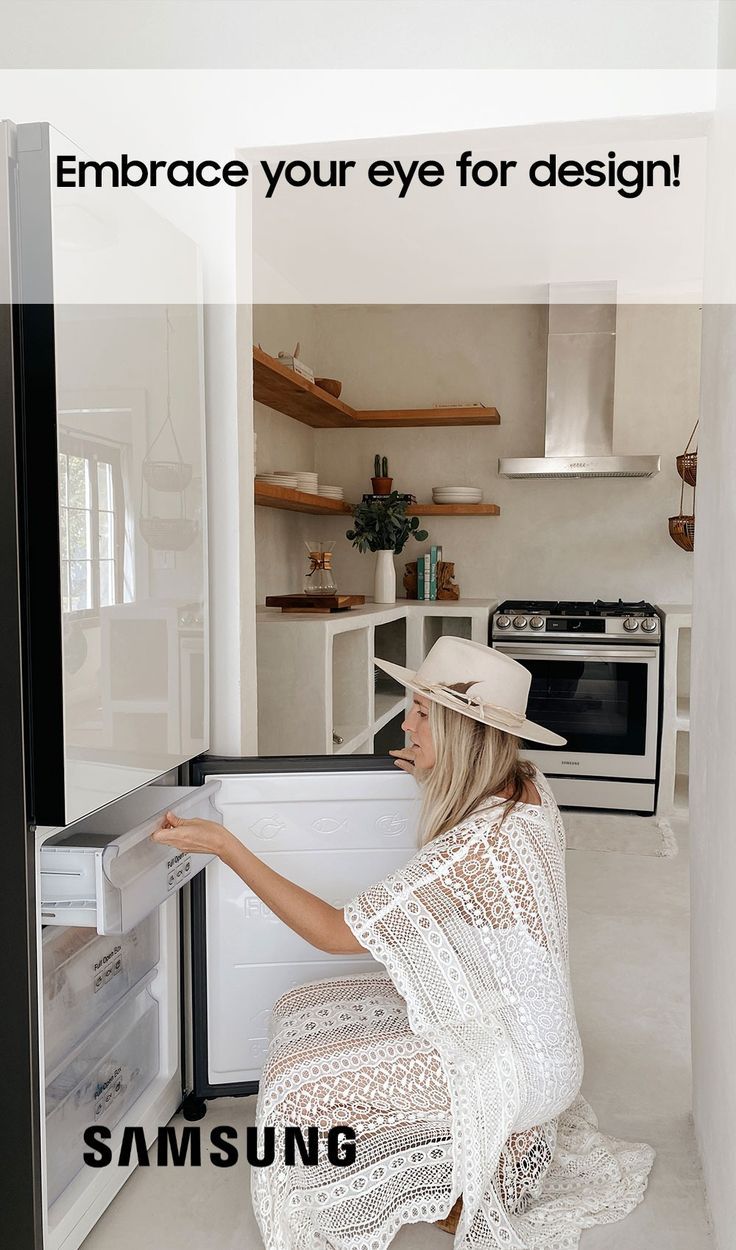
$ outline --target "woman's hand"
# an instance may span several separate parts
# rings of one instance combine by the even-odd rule
[[[188,818],[180,817],[169,811],[165,815],[161,826],[151,836],[153,841],[171,846],[185,852],[212,854],[221,856],[232,836],[224,827],[216,822],[200,818]]]
[[[415,761],[416,747],[404,747],[404,748],[393,750],[389,750],[389,754],[395,757],[394,762],[397,767],[404,771],[414,773],[415,769]]]

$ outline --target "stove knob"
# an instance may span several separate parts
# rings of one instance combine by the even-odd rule
[[[513,618],[513,625],[515,629],[520,630],[526,628],[527,624],[527,617],[520,615]]]
[[[504,630],[508,629],[511,625],[511,618],[506,615],[501,615],[496,618],[496,624],[499,629]]]
[[[539,630],[543,628],[545,623],[544,618],[540,616],[536,615],[531,618],[529,624],[533,630]]]
[[[624,629],[628,632],[635,632],[639,627],[639,622],[637,618],[633,617],[628,617],[624,619],[623,624]]]
[[[641,626],[642,630],[649,633],[656,631],[658,622],[657,618],[653,617],[647,617],[642,621]]]

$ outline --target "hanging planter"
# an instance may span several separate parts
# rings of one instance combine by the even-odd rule
[[[682,480],[679,515],[668,518],[668,522],[670,537],[682,549],[690,552],[694,551],[695,524],[695,490],[697,475],[697,450],[690,452],[690,446],[697,430],[699,422],[696,422],[684,453],[676,458],[678,472]],[[686,484],[693,488],[692,513],[688,514],[683,513],[684,489]]]
[[[148,546],[155,550],[172,551],[179,551],[187,549],[194,542],[198,531],[196,522],[185,517],[169,518],[154,516],[154,517],[140,517],[140,531]]]
[[[162,492],[181,492],[187,487],[191,480],[193,470],[192,465],[181,461],[161,461],[145,460],[143,464],[143,474],[146,482],[152,489]]]
[[[694,488],[696,484],[697,472],[697,461],[698,455],[697,448],[692,452],[689,451],[690,444],[698,427],[699,422],[696,423],[687,447],[684,453],[676,458],[678,473],[685,483]]]
[[[199,528],[197,521],[186,517],[185,490],[192,480],[193,466],[183,460],[171,414],[170,334],[171,327],[168,307],[166,313],[166,353],[167,387],[166,417],[148,448],[141,466],[141,506],[142,512],[139,522],[140,532],[145,541],[153,550],[172,551],[181,551],[191,546],[197,535]],[[145,487],[156,492],[179,495],[179,516],[144,515]],[[152,452],[168,427],[176,459],[154,459]]]

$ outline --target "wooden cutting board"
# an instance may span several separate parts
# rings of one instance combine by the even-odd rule
[[[330,595],[311,595],[307,593],[277,596],[267,596],[265,600],[265,606],[279,607],[286,612],[310,612],[323,613],[343,611],[365,603],[365,596],[340,594]]]

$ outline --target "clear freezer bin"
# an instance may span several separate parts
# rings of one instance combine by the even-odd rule
[[[48,1201],[52,1205],[84,1166],[83,1153],[88,1149],[82,1137],[86,1128],[102,1124],[112,1129],[155,1079],[159,1069],[159,1005],[145,986],[140,992],[132,991],[50,1076],[46,1084],[46,1142]]]
[[[220,782],[209,782],[199,787],[147,786],[88,816],[48,839],[40,849],[41,897],[41,922],[48,925],[96,928],[99,934],[124,934],[178,891],[215,857],[209,854],[181,852],[168,845],[151,841],[151,835],[158,827],[167,808],[181,816],[219,819],[213,800]]]
[[[157,965],[159,958],[159,914],[156,910],[123,936],[101,936],[89,928],[45,928],[42,941],[44,1037],[45,1070],[49,1073],[94,1029],[117,1003]]]

